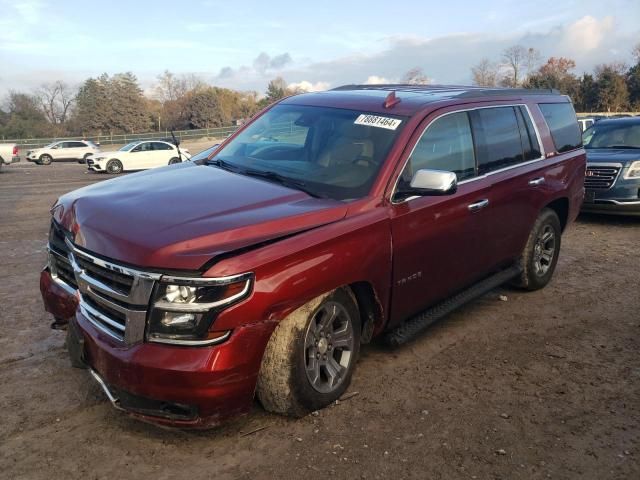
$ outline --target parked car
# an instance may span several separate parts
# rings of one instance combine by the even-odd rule
[[[19,152],[19,147],[15,144],[0,144],[0,169],[3,164],[8,165],[15,163],[20,161]]]
[[[587,152],[587,169],[585,183],[585,200],[581,210],[586,212],[631,215],[640,215],[640,117],[626,117],[613,119],[601,120],[584,132],[583,137],[584,146]]]
[[[90,156],[100,151],[98,146],[89,141],[84,140],[80,141],[65,141],[54,142],[44,147],[28,151],[26,155],[27,160],[42,165],[50,165],[53,161],[68,160],[84,161]]]
[[[323,407],[338,399],[347,390],[362,344],[382,335],[392,345],[404,344],[446,313],[507,281],[527,290],[541,289],[551,280],[560,251],[562,231],[576,218],[583,199],[585,156],[574,110],[568,98],[548,91],[423,86],[360,86],[287,97],[253,118],[219,148],[210,159],[103,182],[63,195],[52,208],[48,263],[39,281],[46,308],[60,325],[68,322],[67,341],[73,365],[87,368],[116,407],[148,421],[182,427],[214,425],[251,409],[254,392],[266,410],[298,416]]]
[[[128,144],[116,151],[104,152],[91,156],[87,159],[87,163],[89,170],[114,174],[118,174],[128,170],[141,170],[179,163],[190,158],[189,151],[178,147],[172,143],[164,141],[152,140],[154,141],[135,141]]]

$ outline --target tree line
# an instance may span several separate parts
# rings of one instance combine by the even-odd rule
[[[278,77],[270,81],[262,98],[256,91],[243,92],[211,85],[194,75],[178,75],[166,71],[159,76],[150,91],[144,93],[135,75],[129,72],[111,75],[105,74],[85,80],[77,89],[61,81],[48,82],[31,92],[10,91],[0,108],[0,138],[27,138],[61,136],[87,136],[126,133],[140,133],[156,130],[206,128],[226,126],[237,120],[248,118],[267,105],[289,95],[300,93],[300,89],[290,87],[283,78]],[[552,57],[542,63],[540,54],[535,48],[518,45],[506,48],[498,60],[483,59],[471,68],[473,84],[491,87],[498,86],[532,88],[553,88],[571,97],[578,111],[587,112],[594,111],[615,112],[640,110],[640,43],[632,51],[635,64],[630,66],[620,63],[610,63],[597,66],[592,73],[575,74],[575,60],[562,57]],[[402,76],[401,83],[428,84],[431,80],[420,67],[414,67]]]
[[[570,96],[578,112],[607,112],[640,111],[640,43],[632,49],[632,55],[635,63],[631,66],[618,62],[597,65],[592,73],[574,74],[576,66],[574,59],[562,57],[550,57],[542,64],[540,53],[535,49],[518,45],[505,49],[499,62],[483,59],[471,69],[474,84],[481,86],[498,86],[532,88],[552,88]]]

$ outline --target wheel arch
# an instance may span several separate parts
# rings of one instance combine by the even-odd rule
[[[360,316],[361,324],[361,343],[369,343],[373,337],[375,331],[379,331],[384,322],[383,309],[378,296],[372,284],[367,281],[360,281],[346,285],[352,292],[356,300]]]
[[[547,204],[544,208],[548,208],[552,210],[557,214],[560,221],[561,227],[561,231],[565,232],[564,231],[568,223],[569,209],[569,199],[566,197],[561,197],[554,200]]]

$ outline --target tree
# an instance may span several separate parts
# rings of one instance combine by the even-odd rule
[[[418,85],[423,84],[429,84],[431,81],[428,76],[424,74],[423,70],[419,67],[414,67],[405,73],[401,80],[401,83],[410,84],[414,84]]]
[[[109,86],[110,79],[106,73],[95,79],[93,78],[88,78],[80,88],[76,100],[76,122],[81,126],[83,133],[102,133],[112,131],[111,119],[113,115],[110,101]]]
[[[598,106],[598,95],[596,82],[591,74],[583,74],[583,76],[580,80],[579,91],[579,101],[576,106],[579,111],[586,112],[591,112],[597,110]]]
[[[109,96],[112,106],[112,115],[110,122],[115,130],[130,133],[143,132],[148,130],[152,124],[152,120],[147,107],[146,101],[138,84],[137,78],[130,72],[114,74],[109,83]]]
[[[532,47],[526,48],[520,45],[516,45],[505,49],[502,56],[506,65],[507,72],[503,78],[501,83],[505,86],[514,87],[520,86],[527,74],[534,69],[540,58],[539,52]]]
[[[580,90],[580,81],[572,72],[576,65],[574,60],[563,57],[551,57],[537,70],[529,75],[523,86],[527,88],[542,88],[557,89],[562,93],[570,96],[574,102],[579,102]]]
[[[42,84],[35,94],[39,101],[46,117],[51,124],[56,125],[62,125],[66,122],[71,106],[75,101],[76,93],[64,82],[59,80],[52,83],[48,83]]]
[[[630,107],[634,110],[640,110],[640,42],[632,49],[632,54],[636,62],[629,70],[626,75],[626,82],[629,95],[629,101]]]
[[[602,111],[613,112],[623,111],[628,107],[629,95],[625,77],[623,73],[625,69],[624,65],[616,63],[598,65],[595,70],[597,101],[597,108]]]
[[[6,112],[4,115],[4,125],[2,129],[3,136],[16,138],[41,137],[51,134],[51,127],[41,110],[38,98],[33,95],[10,91],[6,101]]]
[[[187,108],[190,125],[194,128],[208,128],[221,126],[223,123],[223,114],[218,93],[214,87],[209,87],[198,90],[192,93],[187,103]]]
[[[495,63],[491,62],[486,58],[484,58],[471,69],[474,85],[489,87],[494,87],[497,85],[498,75],[498,67]]]
[[[277,77],[270,81],[267,88],[265,101],[267,105],[275,102],[291,94],[290,93],[287,88],[287,84],[285,80],[281,77]]]

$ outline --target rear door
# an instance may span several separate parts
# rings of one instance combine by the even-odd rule
[[[490,255],[496,235],[491,229],[491,206],[494,202],[490,180],[477,176],[477,171],[469,113],[465,111],[453,111],[431,120],[417,142],[402,171],[396,190],[401,189],[403,182],[409,182],[416,171],[423,168],[453,171],[457,174],[459,183],[457,191],[451,195],[416,197],[405,199],[394,198],[391,207],[391,224],[393,244],[393,289],[390,326],[465,287],[485,275],[485,256]]]
[[[156,167],[168,165],[171,158],[179,156],[177,154],[169,144],[162,142],[153,142],[153,148],[154,152],[153,161],[153,166]]]
[[[546,168],[537,131],[525,105],[504,105],[477,109],[470,113],[475,136],[479,174],[490,179],[492,186],[493,202],[491,206],[491,215],[487,217],[493,234],[493,245],[484,257],[484,270],[491,270],[510,264],[521,254],[531,229],[543,203],[548,198]]]

